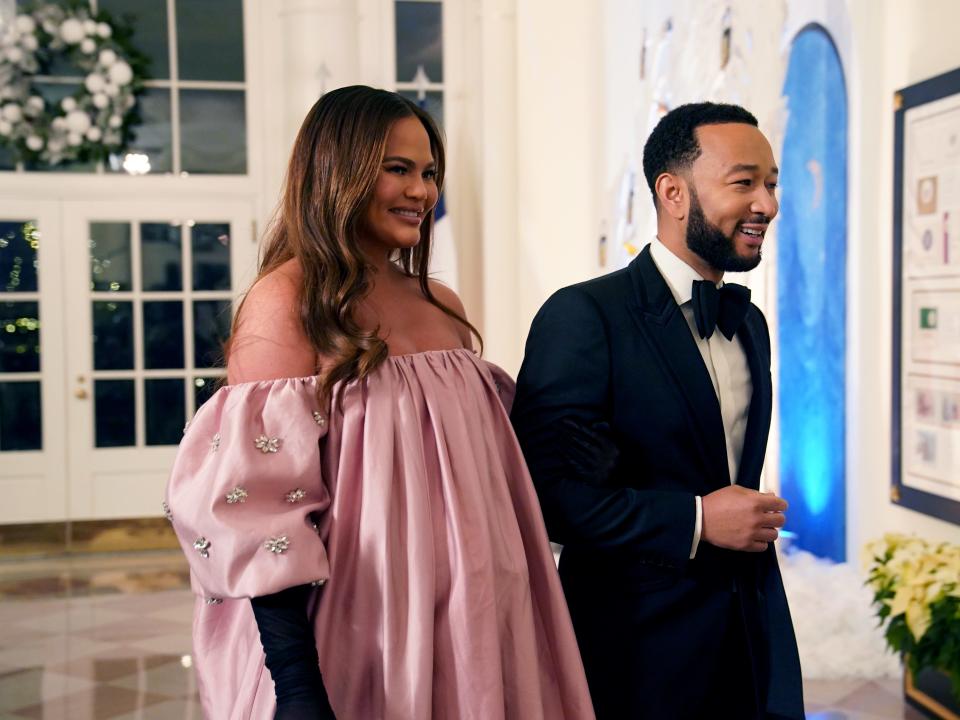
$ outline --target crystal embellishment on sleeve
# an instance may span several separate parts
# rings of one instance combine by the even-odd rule
[[[285,495],[286,502],[293,504],[303,501],[306,496],[306,491],[300,488],[296,488]]]
[[[210,447],[212,452],[217,452],[220,446],[221,441],[221,437],[220,433],[216,433],[213,437],[211,441]]]
[[[223,604],[223,599],[215,597],[206,598],[205,603],[212,606],[215,605],[219,605]]]
[[[161,505],[163,513],[166,519],[171,522],[173,521],[173,516],[170,507],[166,501],[162,501]]]
[[[236,487],[226,495],[226,500],[228,504],[244,503],[248,497],[248,493],[243,487]]]
[[[326,425],[326,418],[323,414],[318,411],[313,411],[313,417],[317,425],[322,428]]]
[[[271,553],[279,555],[288,550],[290,543],[287,536],[270,537],[264,544],[264,548]]]
[[[259,435],[254,441],[255,447],[265,454],[270,453],[278,453],[281,442],[281,438],[276,437],[271,438],[265,435]]]
[[[320,587],[326,584],[326,579],[320,579],[312,582],[311,581],[311,586],[314,587]]]
[[[204,537],[199,537],[193,544],[194,549],[198,552],[201,557],[205,558],[209,558],[209,550],[211,546],[211,542]]]

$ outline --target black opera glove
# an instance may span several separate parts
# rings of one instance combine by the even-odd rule
[[[266,658],[266,663],[275,685],[277,704],[274,720],[335,720],[321,677],[312,624],[307,614],[307,603],[312,587],[305,585],[286,589],[274,594],[250,599]]]
[[[567,417],[561,421],[563,442],[561,454],[566,464],[572,469],[576,478],[593,486],[609,486],[611,476],[618,462],[620,453],[617,445],[614,440],[610,426],[605,420],[587,427]]]

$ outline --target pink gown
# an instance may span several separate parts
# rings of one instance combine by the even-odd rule
[[[534,490],[507,415],[514,384],[504,372],[467,350],[443,350],[391,357],[365,381],[346,385],[342,406],[317,407],[317,378],[290,378],[225,386],[200,408],[186,430],[167,489],[167,511],[191,567],[197,602],[194,623],[194,659],[204,711],[214,720],[269,719],[274,711],[274,691],[248,598],[311,582],[319,586],[311,608],[322,677],[333,709],[341,720],[580,720],[594,717],[579,654]]]

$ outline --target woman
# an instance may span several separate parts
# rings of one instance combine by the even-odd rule
[[[186,431],[168,488],[167,501],[175,530],[191,563],[198,598],[193,649],[204,708],[212,718],[271,718],[283,718],[515,720],[593,718],[586,682],[534,492],[504,407],[513,395],[510,378],[472,352],[471,327],[454,292],[426,277],[434,207],[442,187],[444,156],[440,135],[429,115],[396,94],[359,86],[329,92],[315,104],[301,127],[290,161],[284,197],[255,283],[238,311],[228,352],[228,384],[200,409]]]

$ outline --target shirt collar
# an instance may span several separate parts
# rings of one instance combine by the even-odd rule
[[[678,305],[682,305],[692,300],[692,285],[694,281],[705,280],[700,274],[674,253],[656,237],[651,241],[651,256],[657,268],[660,272]],[[717,286],[722,286],[722,280]]]

